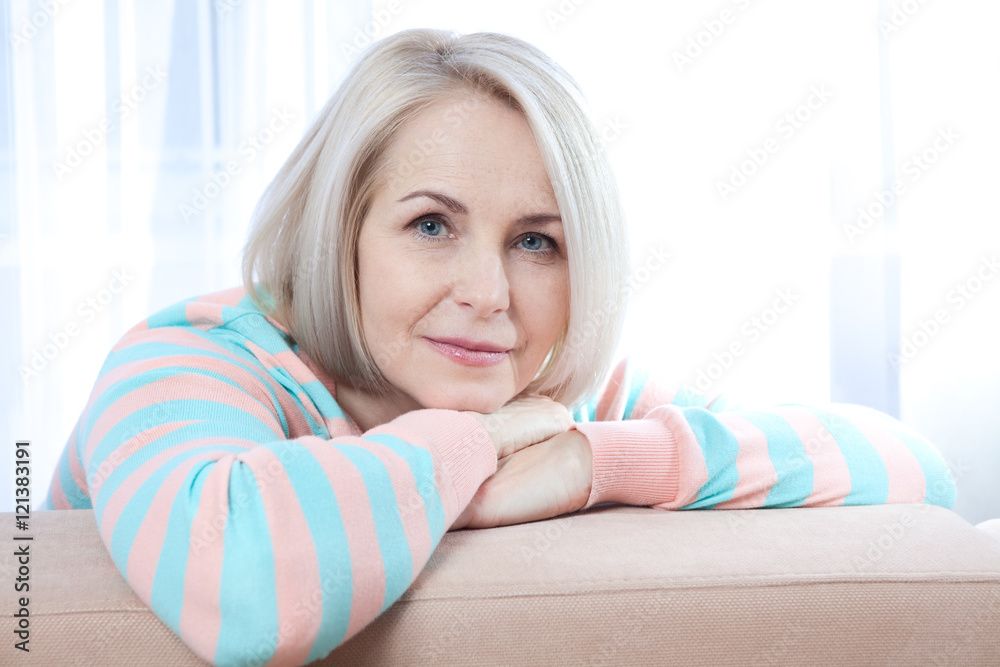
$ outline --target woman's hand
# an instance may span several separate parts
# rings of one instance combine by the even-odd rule
[[[497,472],[482,484],[470,503],[449,529],[494,527],[544,519],[581,509],[589,498],[592,480],[592,455],[590,445],[585,435],[576,430],[569,430],[503,458],[499,461]]]
[[[499,460],[524,448],[547,440],[560,433],[568,431],[574,423],[568,409],[563,405],[547,397],[538,395],[529,395],[514,398],[493,413],[485,414],[474,412],[465,412],[478,420],[486,429],[494,445]]]

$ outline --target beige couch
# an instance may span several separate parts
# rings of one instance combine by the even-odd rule
[[[483,530],[448,533],[410,590],[377,620],[319,665],[539,665],[953,665],[957,666],[1000,665],[1000,526],[976,528],[948,509],[919,505],[805,509],[670,512],[644,508],[605,505],[554,520]],[[0,664],[65,665],[203,665],[132,593],[112,563],[98,535],[91,511],[34,512],[31,519],[30,655],[14,650],[11,632],[5,629]],[[10,584],[18,565],[5,547],[0,613],[9,620],[17,602]],[[14,514],[2,517],[5,544],[13,545]]]

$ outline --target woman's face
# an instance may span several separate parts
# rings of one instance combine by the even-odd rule
[[[568,319],[569,283],[564,233],[554,193],[532,133],[522,114],[480,97],[448,97],[427,108],[401,128],[388,152],[385,185],[376,193],[361,229],[358,245],[359,284],[362,319],[367,345],[381,371],[402,395],[422,407],[493,412],[530,384]]]

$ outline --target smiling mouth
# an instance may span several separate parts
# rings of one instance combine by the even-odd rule
[[[449,359],[462,365],[482,367],[497,365],[507,358],[510,350],[489,342],[481,342],[452,338],[435,339],[431,338],[424,338],[430,346]]]

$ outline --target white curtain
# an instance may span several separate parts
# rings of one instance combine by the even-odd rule
[[[126,330],[155,311],[181,299],[239,284],[239,256],[253,205],[355,55],[371,38],[354,30],[370,23],[371,5],[366,1],[316,2],[243,1],[5,0],[0,17],[5,43],[2,54],[4,132],[1,136],[3,215],[0,231],[0,305],[9,316],[0,333],[3,375],[0,385],[3,442],[29,438],[33,442],[32,481],[36,504],[41,502],[56,462],[110,348]],[[1,488],[8,489],[12,458],[3,456]],[[12,493],[0,496],[0,510],[12,508]]]
[[[5,135],[0,146],[4,219],[0,220],[0,305],[14,317],[1,331],[0,438],[35,441],[34,489],[39,497],[109,348],[127,328],[173,301],[238,284],[239,255],[251,211],[262,190],[357,52],[374,40],[413,26],[501,31],[526,39],[554,57],[582,84],[614,164],[630,222],[635,288],[624,346],[668,380],[729,393],[744,403],[849,401],[868,404],[901,417],[940,446],[958,478],[958,511],[971,521],[999,516],[1000,430],[990,416],[1000,397],[1000,280],[990,280],[989,260],[1000,248],[997,200],[1000,43],[994,37],[1000,6],[990,0],[847,0],[836,3],[730,0],[713,4],[591,0],[514,0],[500,4],[449,0],[302,1],[242,0],[139,2],[132,0],[13,0],[2,6]],[[9,480],[9,456],[0,465]]]

